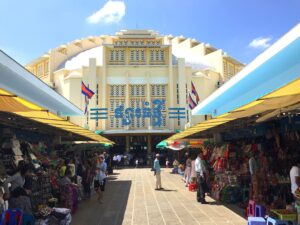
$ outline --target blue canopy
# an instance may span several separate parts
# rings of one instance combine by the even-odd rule
[[[209,97],[197,106],[192,112],[193,115],[211,115],[214,117],[224,114],[258,99],[291,82],[300,77],[300,24],[299,24],[291,30],[268,49],[260,55],[240,72],[216,91]]]

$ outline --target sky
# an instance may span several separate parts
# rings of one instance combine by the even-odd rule
[[[4,51],[19,62],[25,64],[45,53],[50,49],[77,39],[95,35],[114,34],[121,29],[151,29],[157,31],[161,34],[177,36],[182,35],[188,38],[194,38],[201,42],[208,43],[217,48],[221,49],[244,64],[250,62],[279,38],[300,22],[300,0],[121,0],[117,1],[97,0],[0,0],[0,49]]]

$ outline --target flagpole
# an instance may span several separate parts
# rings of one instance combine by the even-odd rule
[[[192,127],[192,112],[191,114],[192,110],[188,104],[188,106],[189,112],[188,110],[189,114],[189,127]],[[189,98],[191,95],[191,90],[189,93]],[[189,102],[189,104],[190,104],[190,103]]]

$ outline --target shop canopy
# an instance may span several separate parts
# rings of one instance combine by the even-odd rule
[[[255,116],[257,117],[256,122],[262,122],[279,114],[290,111],[300,108],[300,78],[297,79],[282,87],[250,103],[233,110],[224,114],[208,120],[199,123],[181,132],[174,135],[167,139],[167,141],[173,141],[181,139],[186,137],[209,129],[226,123],[234,120],[247,117]]]
[[[251,103],[258,104],[257,100],[262,98],[268,94],[292,82],[300,76],[300,24],[299,24],[286,34],[264,52],[260,55],[241,71],[195,108],[192,112],[193,115],[212,115],[214,118],[234,110]]]
[[[193,115],[211,115],[212,119],[204,121],[170,137],[166,140],[177,140],[209,129],[234,120],[247,117],[256,116],[256,122],[262,122],[281,113],[300,108],[300,24],[293,29],[267,50],[259,56],[243,70],[235,76],[193,110]]]
[[[56,114],[64,116],[78,116],[83,114],[81,110],[74,105],[62,96],[56,92],[41,80],[34,76],[22,66],[3,52],[0,49],[0,88],[13,94],[13,99],[8,99],[12,96],[6,96],[5,92],[2,91],[0,94],[0,103],[2,107],[6,107],[10,112],[10,109],[17,109],[26,111],[30,111],[33,106],[30,102],[50,111]],[[23,100],[26,99],[27,101]]]
[[[86,138],[92,140],[105,144],[112,144],[114,143],[102,136],[91,131],[74,124],[69,121],[50,112],[37,105],[34,104],[22,98],[18,97],[13,94],[2,89],[0,89],[0,111],[13,113],[24,118],[60,129]]]
[[[82,115],[81,110],[76,107],[37,78],[31,74],[20,65],[0,51],[0,70],[1,74],[0,81],[0,111],[14,114],[33,121],[37,122],[84,137],[89,140],[93,140],[105,144],[112,144],[114,143],[100,135],[72,123],[66,119],[55,114],[52,112],[57,112],[63,115]],[[16,92],[12,92],[11,90],[16,90]],[[4,85],[7,89],[3,89]],[[18,81],[17,77],[21,78]]]
[[[157,143],[156,148],[164,149],[166,148],[174,150],[180,150],[187,147],[190,148],[198,148],[202,146],[205,142],[207,140],[203,139],[181,139],[174,141],[170,140],[162,141],[158,144]]]

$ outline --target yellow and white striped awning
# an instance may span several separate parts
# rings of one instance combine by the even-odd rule
[[[72,123],[66,119],[58,116],[22,98],[4,90],[0,88],[0,111],[13,113],[15,114],[34,121],[54,127],[60,129],[67,131],[74,134],[79,135],[100,143],[107,144],[113,144],[113,142],[104,137],[84,128],[79,126]]]
[[[300,77],[292,82],[272,92],[267,94],[261,98],[254,101],[250,103],[237,108],[227,113],[211,119],[206,121],[201,122],[179,133],[175,134],[167,139],[166,141],[172,141],[184,138],[191,135],[195,134],[234,120],[261,114],[265,114],[262,118],[270,118],[273,116],[275,116],[281,112],[286,109],[296,108],[300,108]],[[262,122],[264,119],[258,117],[257,122]]]

